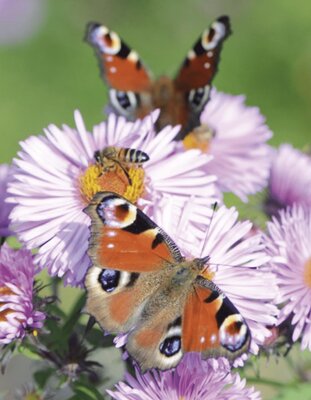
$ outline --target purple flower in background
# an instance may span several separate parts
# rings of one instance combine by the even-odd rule
[[[311,209],[305,209],[301,206],[294,205],[286,210],[281,210],[279,214],[279,218],[273,217],[272,222],[268,222],[269,238],[267,238],[267,244],[272,257],[271,266],[276,276],[276,280],[279,290],[279,295],[275,302],[281,305],[281,311],[278,320],[278,325],[287,320],[294,327],[293,331],[292,340],[296,341],[301,338],[301,348],[311,350],[311,245]]]
[[[192,353],[185,356],[176,368],[168,371],[160,372],[154,370],[141,375],[138,369],[136,372],[136,378],[127,373],[125,376],[125,382],[119,382],[116,386],[116,391],[107,390],[108,394],[114,399],[119,400],[201,400],[257,400],[261,399],[260,393],[253,388],[246,387],[246,380],[241,378],[237,373],[231,373],[227,361],[220,359],[217,361],[214,360],[202,361],[197,354]]]
[[[3,237],[9,236],[11,233],[8,227],[9,227],[9,214],[12,208],[12,205],[6,203],[5,201],[7,194],[7,187],[10,177],[10,168],[7,164],[4,164],[0,165],[0,238]]]
[[[265,123],[265,119],[257,107],[246,107],[244,96],[235,96],[218,92],[214,88],[211,92],[211,98],[201,115],[201,121],[202,127],[196,129],[197,134],[191,133],[184,139],[184,147],[189,148],[200,148],[203,152],[213,156],[212,160],[206,167],[207,173],[217,176],[219,189],[224,192],[232,192],[246,203],[248,195],[258,192],[267,185],[271,161],[270,154],[271,148],[265,143],[271,138],[272,133]]]
[[[310,208],[311,206],[311,157],[294,148],[289,144],[284,144],[279,147],[279,149],[273,151],[272,163],[268,186],[268,195],[265,204],[265,209],[268,215],[277,215],[279,210],[295,204],[300,204]]]
[[[0,344],[6,344],[16,339],[22,339],[28,330],[40,329],[43,325],[43,321],[46,317],[43,313],[34,309],[33,298],[33,283],[35,270],[31,253],[27,250],[23,249],[19,250],[14,250],[5,244],[0,249]]]
[[[157,222],[157,217],[164,212],[167,205],[174,205],[174,212],[171,217],[178,216],[182,211],[186,201],[192,197],[194,237],[197,233],[195,223],[197,219],[207,219],[211,215],[206,211],[206,205],[213,203],[216,197],[215,177],[206,175],[202,168],[208,161],[207,157],[196,150],[176,154],[174,138],[178,132],[179,128],[166,127],[155,136],[153,126],[159,112],[154,112],[143,120],[133,123],[111,114],[106,122],[94,127],[93,134],[87,131],[80,114],[76,111],[75,118],[77,129],[72,129],[66,126],[60,129],[52,124],[45,132],[45,136],[31,137],[21,143],[22,150],[18,153],[19,158],[14,160],[14,179],[9,186],[9,201],[16,204],[10,216],[13,228],[19,238],[28,249],[39,248],[35,261],[40,268],[48,268],[49,274],[64,277],[66,284],[78,285],[82,282],[90,261],[86,253],[88,246],[90,218],[82,211],[98,191],[110,191],[118,193],[137,205]],[[150,158],[142,167],[129,169],[131,184],[125,177],[123,170],[103,172],[102,167],[95,162],[94,151],[103,149],[108,146],[129,147],[146,151]]]
[[[46,0],[0,0],[0,45],[13,44],[21,42],[35,34],[39,29],[42,24],[46,11]]]

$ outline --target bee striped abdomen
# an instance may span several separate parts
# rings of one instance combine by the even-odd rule
[[[149,160],[149,156],[144,152],[140,150],[129,148],[122,148],[121,150],[123,158],[122,161],[129,163],[143,163]]]
[[[149,160],[149,156],[144,152],[140,150],[130,148],[126,148],[110,146],[105,148],[101,151],[97,151],[93,154],[96,161],[102,164],[104,163],[104,159],[112,160],[120,163],[131,164],[135,163],[140,164],[145,162]]]

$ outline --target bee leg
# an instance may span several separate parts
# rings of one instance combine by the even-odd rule
[[[115,160],[115,161],[120,167],[123,171],[127,178],[130,185],[132,185],[132,181],[127,171],[120,162],[119,162]]]

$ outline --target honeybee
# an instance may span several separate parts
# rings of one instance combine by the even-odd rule
[[[96,163],[101,166],[103,172],[115,171],[117,165],[120,167],[126,176],[131,186],[132,183],[129,175],[127,170],[128,164],[141,164],[149,160],[149,156],[144,152],[140,150],[129,148],[125,148],[112,146],[108,146],[101,150],[95,151],[94,156]]]

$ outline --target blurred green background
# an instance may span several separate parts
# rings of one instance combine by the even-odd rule
[[[311,143],[311,7],[309,1],[269,0],[120,0],[19,0],[25,4],[34,1],[40,9],[30,25],[33,29],[31,36],[22,32],[18,40],[1,41],[1,29],[17,33],[29,16],[24,10],[17,22],[12,12],[6,29],[1,22],[3,10],[0,6],[0,114],[1,132],[0,163],[9,162],[18,150],[18,142],[33,134],[39,134],[49,123],[73,125],[73,109],[80,109],[89,128],[103,119],[103,108],[106,102],[106,87],[99,77],[98,65],[93,50],[83,40],[87,21],[99,21],[120,34],[139,54],[156,75],[165,74],[173,75],[198,36],[216,17],[226,13],[231,18],[233,34],[226,42],[223,49],[219,71],[213,84],[220,90],[234,94],[246,94],[247,104],[258,106],[267,119],[267,123],[274,133],[273,146],[288,141],[300,148]],[[285,361],[276,362],[274,358],[270,362],[262,361],[260,369],[262,376],[267,379],[290,381],[293,372]],[[271,385],[261,387],[264,399],[271,398],[278,388]],[[295,364],[302,354],[298,351],[293,358]],[[310,361],[310,353],[305,358]],[[17,0],[6,0],[13,3]]]

